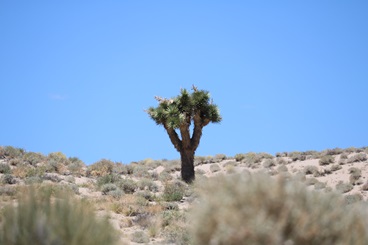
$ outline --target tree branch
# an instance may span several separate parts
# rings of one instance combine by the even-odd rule
[[[199,112],[197,112],[194,116],[193,121],[194,119],[194,126],[193,135],[191,139],[191,141],[192,149],[195,151],[199,145],[201,136],[202,136],[202,130],[204,126],[203,126],[201,117],[200,116]]]
[[[178,135],[174,129],[170,127],[166,126],[166,125],[164,122],[163,125],[167,132],[171,141],[175,148],[178,152],[181,152],[182,148],[182,144],[181,140],[180,140]]]

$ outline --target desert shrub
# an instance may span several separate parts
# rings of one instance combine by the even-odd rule
[[[27,164],[21,164],[12,170],[14,176],[21,178],[23,178],[35,176],[41,177],[43,176],[45,172],[45,168],[40,167],[36,168]]]
[[[133,174],[131,174],[135,177],[141,178],[145,177],[149,177],[148,167],[144,165],[137,165],[134,167]]]
[[[237,154],[236,154],[234,158],[235,158],[236,161],[240,162],[241,161],[245,158],[245,154],[239,154],[241,153]]]
[[[24,179],[25,184],[30,185],[39,184],[43,182],[43,178],[42,178],[39,176],[30,176],[32,177],[28,177]]]
[[[3,158],[5,158],[5,151],[3,147],[1,145],[0,148],[0,159]]]
[[[78,158],[76,157],[71,157],[70,159],[69,157],[69,162],[70,162],[67,168],[73,175],[85,175],[85,170],[86,166],[84,162]]]
[[[10,158],[20,158],[25,154],[25,150],[21,148],[17,148],[10,146],[5,146],[3,149],[4,155]]]
[[[137,214],[145,213],[149,202],[144,198],[140,196],[128,194],[129,195],[124,195],[124,198],[119,199],[119,201],[112,203],[112,208],[111,206],[112,211],[119,214],[123,214],[126,216],[131,217],[139,215]]]
[[[332,149],[327,149],[325,153],[325,155],[330,155],[330,156],[334,155],[338,155],[343,153],[344,151],[343,149],[339,148],[336,148]]]
[[[276,163],[280,165],[286,165],[288,163],[284,158],[280,157],[281,158],[276,158]]]
[[[171,180],[173,179],[172,175],[167,171],[165,170],[163,171],[159,174],[158,179],[163,182],[166,182]]]
[[[339,165],[343,165],[347,164],[347,159],[339,159],[338,163]]]
[[[194,237],[194,243],[199,245],[204,244],[249,244],[253,245],[274,244],[291,244],[306,245],[315,244],[324,245],[367,244],[368,240],[367,231],[367,215],[358,206],[354,209],[346,207],[344,199],[336,193],[324,193],[307,190],[305,186],[299,182],[280,178],[276,180],[266,175],[253,175],[247,176],[238,176],[213,178],[207,183],[202,183],[201,198],[193,209],[191,219],[191,230]]]
[[[135,231],[131,236],[131,241],[137,243],[148,243],[150,240],[148,235],[143,231]]]
[[[348,154],[353,153],[357,151],[357,148],[354,147],[350,147],[343,150],[345,151],[343,152],[350,153]]]
[[[330,169],[332,170],[330,171],[336,171],[341,169],[343,168],[339,165],[337,164],[333,164],[335,165],[332,165]]]
[[[89,166],[89,170],[91,175],[94,176],[102,176],[111,174],[113,172],[114,164],[112,161],[105,159],[103,159]]]
[[[224,154],[216,154],[214,158],[215,158],[216,161],[222,161],[227,159],[227,156]]]
[[[368,180],[361,188],[361,190],[366,191],[368,191]]]
[[[360,178],[362,174],[361,175],[361,170],[357,168],[353,167],[349,168],[349,170],[350,175],[349,178],[349,180],[350,184],[354,185],[359,184],[363,184],[360,182]]]
[[[47,157],[47,164],[48,168],[47,171],[50,172],[56,172],[61,174],[65,174],[67,172],[67,168],[66,166],[70,163],[68,159],[63,153],[59,152],[52,152],[54,153],[50,153]]]
[[[4,174],[1,178],[1,183],[6,184],[15,184],[16,182],[16,180],[13,175],[9,174]]]
[[[350,167],[348,170],[350,174],[358,175],[361,176],[361,170],[355,167]]]
[[[163,237],[164,235],[165,240],[168,244],[185,245],[192,244],[192,237],[188,228],[188,224],[182,221],[177,221],[170,225],[171,226],[166,226],[163,232]]]
[[[335,157],[331,155],[325,155],[327,156],[323,156],[319,161],[319,164],[322,165],[328,165],[335,162]]]
[[[49,154],[48,153],[47,159],[49,160],[53,160],[57,162],[62,163],[66,165],[69,164],[69,161],[65,154],[64,154],[61,152],[53,152]]]
[[[5,174],[9,174],[11,173],[11,169],[9,165],[4,163],[0,163],[0,173]]]
[[[336,185],[335,189],[339,192],[342,193],[346,193],[352,190],[353,189],[353,185],[349,183],[345,183],[341,181],[338,181],[340,182]]]
[[[46,157],[40,153],[28,152],[23,155],[23,161],[26,163],[30,164],[34,166],[36,166],[37,163],[40,163],[46,161]]]
[[[352,156],[347,159],[347,163],[362,162],[367,160],[367,157],[365,153],[359,153],[357,154]]]
[[[263,167],[268,168],[272,167],[276,165],[274,160],[272,159],[266,159],[263,163]]]
[[[311,174],[315,174],[313,173],[318,172],[318,168],[315,166],[309,165],[303,168],[305,169],[303,170],[306,175]]]
[[[348,154],[347,153],[343,153],[340,155],[340,159],[348,159]]]
[[[148,190],[142,190],[144,191],[139,191],[134,194],[141,197],[142,197],[147,200],[149,201],[153,201],[155,199],[155,195]]]
[[[217,164],[214,164],[210,165],[210,171],[213,173],[217,172],[221,170],[220,166]]]
[[[107,194],[110,196],[111,196],[116,199],[120,199],[125,193],[120,189],[116,189],[116,190],[109,191]]]
[[[48,180],[53,182],[57,182],[56,183],[61,181],[62,180],[57,174],[53,174],[47,173],[43,175],[42,178],[44,180]]]
[[[154,192],[158,192],[158,185],[153,181],[150,179],[144,178],[140,180],[137,183],[138,188],[141,190],[143,190],[147,188],[149,190]]]
[[[112,191],[114,191],[118,189],[118,188],[115,184],[111,183],[106,183],[108,184],[103,184],[100,188],[101,192],[105,195]]]
[[[197,166],[205,163],[206,158],[202,156],[195,156],[194,161],[194,165]]]
[[[163,199],[168,202],[175,201],[180,201],[184,197],[185,189],[186,189],[185,184],[181,181],[173,181],[165,184],[164,189],[163,195]]]
[[[287,155],[293,160],[291,161],[302,161],[306,160],[306,156],[300,152],[296,151],[292,152]]]
[[[15,196],[17,192],[17,189],[13,186],[0,186],[0,196]],[[1,214],[0,216],[0,221],[1,219]],[[0,245],[1,244],[3,243],[0,243]],[[0,240],[1,241],[1,237]]]
[[[13,158],[8,161],[9,165],[13,166],[17,166],[23,164],[23,160],[19,158]]]
[[[126,175],[127,173],[126,165],[121,162],[116,162],[114,165],[113,169],[113,173],[117,174],[121,174]]]
[[[119,175],[115,174],[107,174],[109,175],[104,175],[100,177],[97,178],[97,182],[96,183],[98,187],[101,187],[103,185],[112,183],[116,183],[120,181],[121,179],[121,177]]]
[[[28,193],[20,197],[19,204],[16,206],[11,205],[5,208],[2,214],[2,222],[0,230],[0,244],[40,244],[81,245],[86,244],[91,245],[96,244],[116,244],[117,238],[117,234],[107,219],[97,218],[92,207],[83,201],[73,198],[66,194],[58,196],[58,199],[53,199],[50,193],[44,193],[31,189]]]
[[[127,178],[120,180],[117,185],[125,192],[123,193],[131,194],[135,192],[138,187],[137,183],[134,180]]]
[[[278,154],[277,158],[278,157],[288,157],[289,153],[287,152],[280,152],[276,154]]]
[[[260,163],[262,161],[263,157],[261,154],[259,154],[252,152],[248,152],[250,153],[245,154],[245,156],[243,160],[249,168],[250,167],[255,167],[257,163]]]

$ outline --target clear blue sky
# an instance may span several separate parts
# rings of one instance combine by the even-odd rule
[[[164,129],[156,124],[145,114],[144,109],[157,105],[154,96],[172,97],[178,94],[181,88],[189,88],[195,83],[200,89],[209,90],[223,117],[223,123],[206,126],[196,155],[208,156],[223,153],[229,156],[250,151],[274,153],[279,151],[310,150],[352,146],[359,147],[368,146],[368,1],[317,0],[312,1],[33,1],[1,0],[0,5],[0,113],[0,145],[10,145],[45,154],[59,150],[69,156],[77,156],[88,165],[103,158],[127,163],[144,159],[179,159]]]

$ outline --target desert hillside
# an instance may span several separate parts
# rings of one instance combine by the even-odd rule
[[[254,238],[259,231],[250,224],[245,235],[239,233],[244,225],[241,221],[234,230],[217,231],[215,236],[210,228],[194,218],[208,212],[215,220],[206,221],[208,225],[214,223],[216,227],[234,214],[233,222],[243,212],[232,206],[231,210],[227,209],[228,199],[237,198],[245,191],[261,188],[263,184],[252,184],[252,176],[261,176],[257,181],[270,183],[269,188],[272,194],[267,194],[267,188],[263,191],[265,196],[259,197],[257,192],[247,192],[240,203],[245,204],[259,202],[260,211],[267,199],[280,202],[283,207],[290,195],[307,192],[305,198],[314,198],[311,205],[315,202],[316,209],[326,205],[338,204],[318,204],[325,196],[340,203],[346,209],[359,209],[368,200],[368,147],[342,149],[338,148],[321,151],[293,152],[283,152],[272,155],[265,153],[241,153],[231,157],[221,154],[213,156],[196,156],[195,161],[196,182],[189,185],[180,180],[180,160],[156,160],[148,159],[128,164],[117,163],[103,159],[87,167],[79,158],[68,158],[62,153],[58,152],[45,155],[9,146],[2,146],[0,150],[0,192],[1,226],[0,239],[6,239],[7,233],[14,233],[17,223],[11,229],[7,219],[9,210],[20,206],[18,201],[30,193],[47,192],[58,201],[58,192],[82,202],[96,215],[96,220],[107,218],[109,223],[105,227],[117,232],[118,244],[206,244],[209,240],[213,244],[225,244],[220,241],[227,236],[218,234],[232,234],[228,244],[266,244]],[[299,236],[289,231],[288,238],[268,237],[268,244],[328,244],[323,236],[320,243],[308,243],[298,242]],[[220,205],[221,213],[228,216],[220,218],[219,214],[203,209],[207,204],[214,209]],[[339,216],[335,213],[327,217],[329,223],[342,222],[343,218],[336,220]],[[201,186],[207,186],[207,196],[210,191],[216,205],[210,202],[211,196],[205,198]],[[314,208],[306,206],[305,212],[314,219]],[[239,243],[240,239],[254,235],[252,242]],[[264,232],[267,228],[267,221],[260,222],[259,215],[255,218],[261,225]],[[294,184],[290,186],[286,184],[279,184],[281,179]],[[359,222],[354,222],[350,228],[356,230]],[[363,221],[363,233],[367,233],[368,227]],[[334,244],[344,244],[338,242],[340,238],[335,237]],[[284,243],[276,243],[281,239],[286,239]],[[360,242],[354,244],[366,244],[367,240]],[[332,230],[328,237],[334,237]],[[297,227],[302,223],[295,221]],[[193,232],[193,226],[198,228]]]

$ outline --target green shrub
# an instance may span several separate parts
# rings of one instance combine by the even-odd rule
[[[165,184],[164,189],[163,195],[163,199],[168,202],[175,201],[181,201],[184,196],[185,190],[186,188],[184,183],[180,181],[172,181],[174,182],[169,182]]]
[[[11,173],[11,169],[9,165],[4,163],[1,163],[0,166],[0,173],[5,174],[9,174]]]
[[[104,184],[100,187],[101,191],[104,195],[108,194],[109,192],[117,190],[118,188],[115,184],[109,183],[108,184]]]
[[[112,161],[105,159],[103,159],[89,166],[89,170],[92,176],[101,176],[108,175],[112,173],[114,168],[114,164]]]
[[[34,166],[36,166],[37,163],[40,163],[46,161],[46,157],[40,153],[28,152],[23,157],[23,161],[26,163],[30,164]]]
[[[16,180],[13,175],[9,174],[6,174],[2,176],[1,179],[1,183],[6,184],[15,184],[16,182]]]
[[[39,184],[43,182],[43,178],[42,178],[38,176],[30,176],[32,177],[28,177],[23,180],[26,182],[24,183],[28,185]]]
[[[172,175],[167,171],[165,170],[161,172],[158,177],[160,181],[164,182],[172,180],[173,179]]]
[[[2,213],[2,223],[0,229],[0,244],[16,244],[20,245],[27,244],[34,244],[47,245],[51,244],[70,245],[85,245],[116,244],[117,238],[117,234],[106,219],[98,219],[90,205],[78,199],[73,198],[66,194],[60,194],[57,199],[53,199],[49,192],[36,191],[33,188],[20,198],[18,206],[7,206]]]
[[[331,171],[336,171],[342,169],[342,167],[340,165],[336,164],[331,166]]]
[[[10,158],[20,158],[25,154],[25,150],[21,148],[17,148],[10,146],[6,146],[3,148],[4,154],[4,155]]]
[[[85,173],[84,169],[85,169],[86,166],[84,162],[78,158],[74,157],[70,157],[72,158],[69,158],[69,162],[70,162],[67,168],[73,175],[84,175]]]
[[[99,176],[96,183],[98,187],[101,187],[103,185],[112,183],[116,183],[120,181],[121,179],[121,177],[119,175],[115,174],[107,174],[109,175],[104,175],[100,177]]]
[[[139,180],[137,184],[138,188],[141,190],[143,190],[147,188],[149,190],[154,192],[158,192],[158,188],[159,189],[157,184],[153,181],[150,179],[144,178],[140,180]]]
[[[319,164],[322,165],[328,165],[335,162],[335,157],[331,155],[325,155],[327,156],[323,156],[319,161]]]
[[[121,179],[117,185],[125,192],[123,193],[131,194],[135,192],[138,187],[137,183],[134,180],[126,178],[127,179]]]
[[[201,198],[193,209],[191,219],[191,228],[195,244],[221,244],[236,245],[241,244],[258,245],[271,244],[269,245],[284,244],[308,245],[313,244],[323,245],[368,244],[367,227],[367,213],[358,205],[353,209],[346,207],[344,199],[336,193],[324,193],[307,190],[305,186],[299,182],[280,178],[276,180],[266,175],[255,175],[247,176],[237,176],[213,178],[207,183],[202,183]]]
[[[235,157],[234,157],[237,162],[238,162],[242,161],[245,157],[245,154],[236,154]]]

